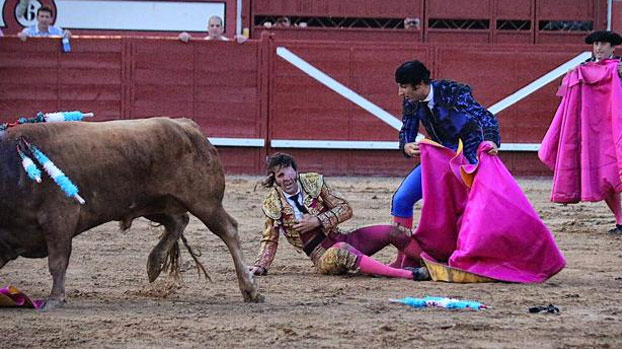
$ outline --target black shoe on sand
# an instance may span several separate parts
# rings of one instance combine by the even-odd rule
[[[420,267],[416,268],[412,267],[405,267],[404,269],[408,270],[412,272],[413,276],[412,276],[414,281],[426,281],[431,280],[431,278],[428,269],[425,267]]]
[[[622,225],[618,224],[616,224],[616,227],[608,231],[608,234],[612,236],[622,236]]]

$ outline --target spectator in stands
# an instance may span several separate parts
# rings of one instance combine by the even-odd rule
[[[404,19],[404,28],[408,30],[415,30],[420,29],[420,19],[418,18],[412,18],[408,17]]]
[[[478,162],[476,152],[481,143],[488,143],[492,149],[487,152],[493,155],[497,154],[500,141],[498,121],[493,114],[479,104],[473,97],[469,85],[447,80],[431,80],[429,70],[420,61],[407,61],[395,71],[395,80],[398,85],[398,93],[403,102],[403,125],[399,133],[399,148],[406,157],[418,158],[421,153],[418,143],[419,123],[423,124],[429,139],[455,151],[462,140],[464,156],[473,165]],[[422,198],[423,193],[422,188],[421,167],[417,165],[407,176],[393,195],[391,212],[394,222],[411,230],[413,223],[413,205]],[[409,261],[398,253],[397,259],[389,266],[396,267],[410,266],[418,261]]]
[[[211,16],[208,20],[208,25],[207,27],[208,35],[203,38],[204,40],[225,41],[230,41],[230,39],[223,35],[224,30],[223,23],[223,19],[218,16]],[[192,37],[189,33],[185,32],[181,32],[178,37],[180,41],[184,42],[188,42]],[[240,43],[245,42],[246,38],[242,36],[235,36],[236,41]]]
[[[592,45],[592,57],[585,61],[585,63],[599,61],[603,59],[615,59],[619,61],[618,69],[618,73],[622,78],[622,58],[614,54],[615,47],[622,44],[622,36],[612,31],[598,31],[588,35],[585,39],[585,43]]]
[[[291,22],[289,18],[285,16],[284,16],[276,18],[275,27],[283,28],[287,28],[291,27]]]
[[[23,29],[19,34],[18,32],[18,36],[24,43],[28,37],[71,37],[71,32],[52,25],[53,19],[53,14],[52,9],[46,6],[43,6],[38,9],[37,14],[37,24]]]
[[[391,244],[407,255],[418,260],[421,250],[417,242],[411,238],[411,231],[394,225],[379,225],[362,227],[348,232],[338,229],[339,224],[351,218],[352,210],[348,202],[333,188],[327,182],[321,174],[311,172],[298,174],[296,162],[290,154],[276,153],[269,158],[267,165],[268,176],[262,184],[270,189],[263,202],[262,209],[265,216],[265,221],[258,258],[249,269],[254,275],[266,275],[277,251],[280,234],[299,251],[303,251],[311,260],[316,269],[322,274],[344,274],[350,271],[359,270],[366,274],[417,280],[426,280],[430,278],[425,268],[403,269],[387,267],[370,256]]]

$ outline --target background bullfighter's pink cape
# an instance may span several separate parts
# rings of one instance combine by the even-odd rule
[[[567,74],[563,81],[558,94],[563,97],[561,103],[545,136],[538,154],[541,161],[554,170],[554,174],[551,201],[563,203],[575,203],[581,201],[600,201],[616,192],[622,191],[622,183],[620,179],[622,167],[622,89],[617,71],[618,60],[604,60],[600,62],[582,65]]]
[[[498,157],[486,154],[491,145],[482,144],[478,151],[479,165],[469,165],[461,152],[456,153],[439,145],[420,142],[423,192],[423,203],[420,222],[414,236],[419,243],[427,258],[446,263],[451,267],[502,281],[528,283],[544,281],[561,270],[565,265],[565,259],[555,243],[551,233],[541,220],[509,172]]]

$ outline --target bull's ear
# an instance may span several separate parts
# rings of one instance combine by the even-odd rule
[[[281,218],[282,204],[279,193],[276,188],[272,188],[269,193],[264,199],[262,206],[262,210],[267,217],[274,220],[278,220]]]

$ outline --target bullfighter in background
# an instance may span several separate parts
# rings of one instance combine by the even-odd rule
[[[587,36],[584,41],[592,46],[592,57],[568,73],[564,78],[557,94],[562,100],[542,143],[539,153],[539,158],[554,171],[551,201],[561,203],[575,203],[583,201],[595,202],[604,200],[614,215],[616,226],[608,232],[613,235],[622,235],[622,210],[620,196],[622,189],[622,89],[621,85],[622,69],[622,59],[614,54],[614,48],[622,43],[622,38],[619,34],[609,31],[598,31]]]

